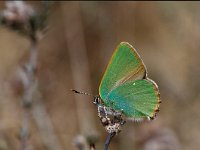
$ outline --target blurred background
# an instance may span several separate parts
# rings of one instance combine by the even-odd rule
[[[48,150],[76,150],[79,144],[91,142],[95,142],[97,150],[103,149],[103,147],[107,134],[100,122],[97,113],[97,108],[92,104],[93,98],[72,93],[69,89],[74,89],[98,95],[98,88],[102,77],[109,60],[114,50],[121,41],[126,41],[135,47],[146,65],[149,78],[153,79],[158,85],[160,90],[162,103],[157,117],[154,121],[141,123],[127,122],[123,128],[122,132],[113,139],[110,146],[110,150],[196,150],[200,148],[200,96],[199,92],[200,88],[200,58],[200,2],[52,2],[48,15],[45,33],[39,35],[39,39],[36,45],[38,54],[37,57],[37,71],[34,77],[38,83],[32,95],[33,101],[30,107],[25,108],[22,101],[22,98],[27,89],[22,86],[20,75],[19,67],[29,60],[31,44],[30,39],[26,36],[14,31],[3,24],[0,27],[0,150],[17,150],[21,149]],[[43,9],[41,2],[27,2],[35,11]],[[23,148],[23,134],[24,123],[27,135],[25,143],[29,148]],[[1,1],[0,6],[1,11],[5,10],[6,6],[5,2]],[[26,113],[29,114],[27,118]]]

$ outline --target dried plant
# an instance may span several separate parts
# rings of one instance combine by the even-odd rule
[[[32,6],[22,1],[5,1],[6,7],[1,13],[1,23],[13,30],[18,32],[25,36],[29,39],[31,44],[29,52],[30,54],[29,59],[23,65],[19,67],[17,74],[18,74],[18,84],[20,84],[22,89],[21,94],[21,102],[23,110],[23,116],[20,133],[21,145],[21,150],[29,150],[33,148],[30,144],[29,140],[30,134],[30,119],[32,114],[41,133],[44,141],[45,146],[52,150],[55,149],[61,150],[61,147],[59,143],[57,138],[53,132],[53,127],[50,118],[49,118],[44,106],[42,104],[41,99],[41,95],[37,88],[38,86],[37,72],[38,68],[37,69],[38,57],[38,42],[39,38],[36,34],[42,29],[44,29],[44,25],[46,21],[49,7],[46,4],[49,2],[43,3],[46,7],[41,12],[37,12]],[[45,138],[49,136],[48,140]],[[45,114],[43,115],[40,114]]]

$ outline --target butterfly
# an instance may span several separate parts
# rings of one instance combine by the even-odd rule
[[[150,120],[154,119],[156,115],[159,110],[160,103],[161,103],[159,90],[157,84],[152,80],[147,77],[147,70],[145,65],[136,50],[127,42],[121,42],[117,47],[112,56],[107,67],[100,84],[99,89],[99,96],[96,96],[93,103],[98,106],[98,115],[101,121],[107,132],[112,133],[117,133],[121,130],[121,126],[125,124],[125,120],[131,120],[140,121],[145,119]],[[88,94],[74,90],[74,92],[84,94]]]

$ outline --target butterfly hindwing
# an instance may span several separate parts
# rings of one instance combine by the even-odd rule
[[[109,104],[113,109],[118,110],[122,110],[125,116],[128,118],[140,119],[145,118],[154,118],[156,111],[158,110],[160,98],[159,100],[159,93],[155,83],[150,80],[146,79],[140,80],[142,79],[138,80],[127,82],[117,87],[111,91],[107,98],[107,100]]]

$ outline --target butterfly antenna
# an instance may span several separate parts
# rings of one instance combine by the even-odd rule
[[[88,93],[82,92],[72,89],[70,90],[74,92],[74,93],[86,95],[94,97],[93,95]]]

